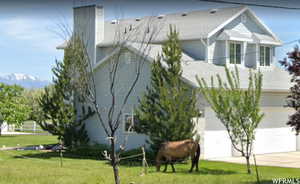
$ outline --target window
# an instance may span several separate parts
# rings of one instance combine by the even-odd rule
[[[260,46],[260,66],[270,66],[271,60],[271,48],[266,46]]]
[[[138,122],[138,121],[137,117],[133,114],[125,114],[124,117],[124,131],[128,133],[133,132],[134,132],[134,124],[135,126]]]
[[[230,64],[241,64],[241,44],[237,43],[230,43],[230,47],[229,50],[230,48],[229,54],[230,52]]]

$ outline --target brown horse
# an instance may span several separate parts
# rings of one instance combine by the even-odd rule
[[[164,158],[165,162],[165,168],[163,172],[166,172],[168,164],[171,164],[173,172],[175,172],[175,167],[174,169],[173,161],[177,159],[182,159],[191,156],[192,163],[191,168],[189,171],[190,172],[194,171],[193,170],[194,166],[196,166],[196,171],[199,171],[198,166],[200,154],[200,146],[198,142],[194,141],[191,139],[189,139],[181,141],[167,142],[163,143],[158,152],[156,159],[156,167],[157,171],[161,171],[160,170],[161,163]]]

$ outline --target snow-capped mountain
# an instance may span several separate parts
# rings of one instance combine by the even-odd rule
[[[14,73],[12,74],[0,76],[0,82],[11,85],[16,84],[21,86],[25,88],[42,88],[50,84],[50,82],[49,81],[41,80],[36,77],[30,75],[17,73]]]

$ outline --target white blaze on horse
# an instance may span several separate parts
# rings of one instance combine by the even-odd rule
[[[173,171],[175,173],[175,169],[173,163],[174,160],[187,158],[189,155],[191,158],[192,163],[190,171],[188,172],[192,172],[194,167],[196,166],[196,171],[199,171],[198,166],[200,155],[200,147],[199,143],[191,139],[187,139],[187,140],[180,141],[166,142],[162,144],[158,152],[156,159],[156,167],[157,171],[160,171],[160,167],[163,160],[165,163],[165,167],[164,172],[166,172],[168,164],[171,164]]]

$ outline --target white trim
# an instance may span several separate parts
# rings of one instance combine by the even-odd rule
[[[252,15],[255,19],[261,26],[263,28],[276,39],[276,42],[277,40],[280,44],[281,46],[282,42],[269,28],[265,25],[261,19],[259,19],[259,17],[255,15],[255,13],[250,9],[248,9],[248,10],[251,16]]]
[[[246,58],[247,46],[247,42],[245,41],[243,42],[242,43],[242,49],[241,53],[242,51],[241,56],[242,56],[241,61],[242,66],[246,67]]]
[[[212,36],[217,32],[220,30],[236,18],[247,10],[249,9],[246,7],[245,7],[229,19],[220,25],[212,31],[207,35],[208,38]]]
[[[243,52],[243,42],[239,41],[234,41],[230,40],[226,43],[228,44],[227,48],[228,52],[228,63],[226,63],[226,66],[231,67],[237,66],[240,67],[244,67],[243,58],[244,53]],[[230,63],[230,44],[236,44],[234,45],[239,44],[241,45],[241,51],[240,51],[241,53],[240,58],[240,62],[242,63],[238,64],[234,63],[235,64]]]
[[[273,55],[272,46],[269,45],[259,44],[258,55],[259,60],[258,65],[259,63],[259,68],[265,69],[263,68],[267,69],[271,68],[271,67],[273,64],[273,59],[272,61]],[[268,47],[270,52],[269,53],[269,59],[270,59],[268,67],[267,65],[265,65],[261,65],[260,49],[262,47],[264,47],[264,60],[267,58],[266,57],[266,50],[265,48]],[[266,64],[266,61],[263,62],[265,63],[263,64]]]
[[[228,24],[231,22],[243,13],[246,13],[244,12],[249,11],[249,13],[252,17],[253,15],[254,20],[257,21],[258,25],[263,28],[267,32],[278,42],[270,42],[270,44],[278,45],[282,45],[282,41],[264,24],[255,14],[252,10],[247,7],[244,7],[244,8],[232,17],[216,28],[207,35],[208,38],[212,36],[217,32],[223,28]]]

